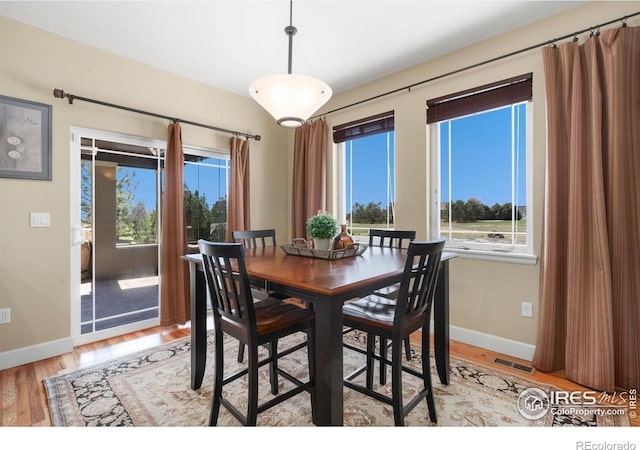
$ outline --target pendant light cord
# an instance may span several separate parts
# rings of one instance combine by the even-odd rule
[[[293,42],[293,37],[297,32],[297,28],[292,25],[292,0],[290,0],[290,22],[289,26],[285,27],[284,31],[288,36],[289,40],[288,61],[288,74],[292,74],[292,64]]]
[[[289,37],[289,69],[288,74],[291,75],[291,69],[293,65],[293,35],[297,33],[298,29],[293,26],[293,0],[289,1],[289,26],[284,29],[285,34]]]

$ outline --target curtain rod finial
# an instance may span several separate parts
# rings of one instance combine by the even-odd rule
[[[53,92],[53,95],[57,98],[62,98],[67,97],[68,99],[69,104],[73,104],[73,99],[74,101],[75,96],[66,93],[61,89],[55,88]]]

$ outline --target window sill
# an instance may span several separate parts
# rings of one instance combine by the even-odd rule
[[[536,255],[530,253],[514,252],[491,251],[491,250],[464,249],[452,246],[450,247],[446,246],[444,251],[456,253],[461,259],[472,259],[506,263],[530,265],[536,265],[538,258]]]

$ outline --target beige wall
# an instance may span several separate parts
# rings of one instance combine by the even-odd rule
[[[0,308],[11,307],[12,323],[0,326],[0,361],[3,353],[70,337],[70,186],[69,127],[76,126],[165,140],[167,123],[161,120],[82,102],[72,105],[51,95],[55,87],[71,93],[263,136],[261,142],[251,141],[251,165],[252,223],[255,228],[275,227],[279,236],[289,236],[290,196],[293,133],[276,126],[273,120],[248,98],[239,97],[0,17],[0,94],[53,105],[53,181],[0,179]],[[327,116],[330,126],[393,109],[396,117],[396,162],[397,228],[417,229],[420,240],[428,237],[428,182],[429,164],[425,118],[426,99],[531,71],[534,77],[533,183],[534,251],[540,255],[541,218],[544,184],[545,138],[544,85],[540,50],[535,50]],[[454,327],[531,345],[535,344],[537,320],[539,266],[460,259],[451,262],[451,322]],[[637,11],[639,2],[594,2],[528,27],[335,96],[326,107],[325,111],[426,79]],[[190,145],[227,149],[229,136],[185,124],[182,139]],[[29,228],[29,212],[51,212],[51,228]],[[520,317],[520,302],[526,299],[534,303],[534,319]],[[329,181],[332,206],[336,195],[333,175]]]
[[[53,98],[53,88],[59,88],[74,94],[224,128],[263,136],[260,142],[251,140],[251,162],[252,226],[257,227],[274,227],[280,236],[287,236],[289,227],[288,214],[273,214],[274,210],[287,212],[290,201],[289,177],[285,171],[289,165],[288,132],[280,127],[252,100],[227,93],[72,41],[5,18],[0,16],[0,95],[18,98],[52,105],[52,151],[53,155],[52,182],[0,178],[0,308],[11,307],[11,323],[0,325],[0,353],[61,340],[70,337],[70,225],[70,128],[74,126],[166,140],[168,121],[79,101],[70,106],[66,100]],[[183,124],[182,133],[184,143],[227,150],[230,135]],[[29,228],[29,212],[51,212],[51,228]]]
[[[396,229],[417,229],[419,239],[429,238],[429,161],[428,134],[426,127],[426,100],[524,73],[533,72],[533,202],[529,207],[528,216],[533,219],[533,246],[536,256],[540,255],[546,140],[544,79],[541,50],[536,49],[429,83],[325,116],[330,127],[389,110],[395,110],[396,194]],[[531,350],[536,341],[538,304],[539,258],[536,265],[532,265],[465,259],[461,257],[451,261],[451,304],[450,319],[453,326],[527,344]],[[602,23],[640,10],[638,2],[594,2],[524,28],[478,44],[385,78],[335,96],[323,110],[330,111],[349,104],[466,67]],[[533,302],[534,319],[521,317],[521,301]],[[332,212],[337,210],[336,179],[329,184],[332,188]],[[468,337],[468,333],[457,333],[454,328],[452,337]],[[628,23],[637,25],[640,20],[634,18]],[[332,148],[330,158],[334,157]]]

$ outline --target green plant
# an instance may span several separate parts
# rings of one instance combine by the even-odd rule
[[[307,221],[307,232],[310,237],[317,239],[331,239],[338,233],[338,224],[336,219],[327,212],[323,212],[311,217]]]

